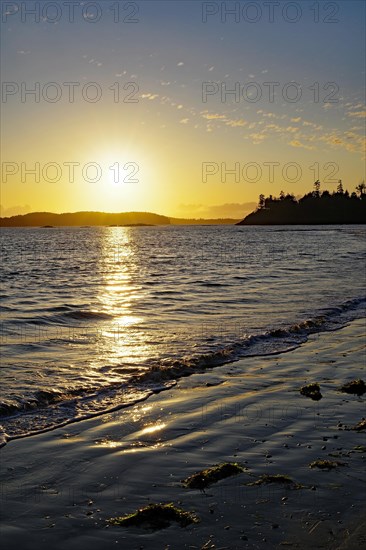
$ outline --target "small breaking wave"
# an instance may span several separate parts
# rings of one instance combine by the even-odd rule
[[[206,353],[191,353],[182,357],[161,357],[150,362],[141,374],[131,374],[130,378],[108,384],[104,387],[72,388],[62,391],[43,389],[34,391],[30,397],[15,402],[7,400],[0,402],[0,415],[2,419],[2,432],[0,429],[0,445],[9,440],[34,434],[132,405],[139,401],[146,399],[152,394],[171,388],[180,378],[247,357],[270,355],[288,352],[306,342],[311,334],[339,329],[354,319],[365,316],[366,297],[359,297],[326,309],[313,316],[288,326],[274,327],[262,333],[249,335],[221,345]]]

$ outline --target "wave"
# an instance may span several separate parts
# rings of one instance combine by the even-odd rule
[[[200,282],[201,285],[205,287],[223,287],[230,286],[224,283],[206,282]]]
[[[64,392],[56,390],[46,389],[38,390],[31,394],[28,398],[24,398],[18,402],[0,401],[0,417],[12,416],[16,414],[49,406],[66,400],[75,397],[80,397],[88,392],[88,390],[84,388],[80,389],[71,389]]]
[[[110,413],[145,400],[151,395],[168,389],[174,386],[176,381],[145,384],[115,384],[111,387],[87,394],[84,389],[71,392],[61,393],[50,400],[48,394],[53,392],[42,391],[43,396],[37,404],[36,399],[30,407],[30,403],[22,402],[16,407],[9,408],[10,416],[4,414],[1,419],[0,432],[0,448],[9,441],[38,434],[73,423],[99,416],[106,413]],[[6,404],[2,403],[5,407],[2,412],[5,412]],[[76,397],[71,397],[72,392]]]
[[[37,313],[37,310],[33,311],[32,317],[27,317],[23,315],[22,316],[7,322],[8,325],[23,325],[26,323],[30,325],[39,325],[68,324],[70,320],[79,321],[100,321],[113,319],[114,315],[101,311],[84,309],[76,310],[78,309],[71,310],[66,306],[59,306],[47,309],[46,311],[52,314],[47,314],[44,309],[38,311],[40,313],[36,318],[33,313]]]
[[[101,320],[113,318],[113,315],[104,312],[100,312],[93,310],[87,311],[89,310],[82,310],[80,311],[72,311],[64,313],[62,316],[68,319],[70,318],[78,320]]]
[[[124,407],[128,406],[148,397],[152,394],[172,387],[177,379],[247,357],[271,355],[290,351],[305,343],[311,334],[339,329],[354,319],[365,316],[366,297],[358,297],[321,311],[317,314],[289,326],[274,327],[262,333],[238,338],[229,344],[218,346],[210,352],[191,354],[183,357],[163,358],[151,362],[142,374],[133,374],[128,381],[110,383],[101,388],[72,388],[62,391],[44,389],[33,392],[31,396],[16,403],[6,401],[0,402],[0,414],[4,428],[2,433],[8,432],[5,439],[12,439],[26,436]],[[15,418],[17,422],[11,422]],[[28,426],[32,426],[31,432]]]
[[[134,378],[145,382],[169,380],[195,373],[217,366],[236,361],[244,357],[271,355],[292,351],[308,340],[309,335],[320,332],[336,330],[341,328],[354,319],[361,316],[365,316],[366,297],[359,297],[345,302],[335,307],[330,308],[318,315],[287,327],[274,328],[261,334],[248,336],[237,341],[228,346],[223,347],[208,353],[188,356],[180,359],[166,360],[152,366],[149,371]]]

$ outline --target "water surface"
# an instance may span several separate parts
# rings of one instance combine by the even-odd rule
[[[241,227],[237,226],[159,226],[161,227],[2,228],[1,307],[1,336],[2,340],[0,413],[3,430],[11,437],[27,434],[135,402],[172,385],[181,376],[250,355],[260,355],[293,349],[306,340],[309,333],[339,328],[352,319],[365,315],[365,292],[366,230],[364,226]]]

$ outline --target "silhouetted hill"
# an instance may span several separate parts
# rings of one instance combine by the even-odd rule
[[[6,227],[25,226],[82,226],[86,225],[91,226],[128,225],[170,225],[170,218],[149,212],[106,213],[102,212],[84,212],[66,213],[58,214],[46,212],[35,212],[29,214],[14,216],[7,218],[0,218],[0,226]]]
[[[257,209],[242,220],[236,225],[312,225],[335,224],[362,224],[366,223],[366,195],[361,183],[360,196],[357,196],[355,192],[350,195],[340,187],[340,191],[331,194],[327,191],[320,192],[318,182],[316,182],[317,186],[315,191],[307,194],[298,200],[292,195],[286,195],[282,192],[280,198],[260,196],[259,204]]]
[[[215,219],[195,219],[173,218],[152,213],[146,212],[113,213],[95,212],[81,212],[57,214],[48,212],[35,212],[26,214],[0,218],[0,226],[5,227],[48,227],[71,226],[122,226],[171,225],[218,225],[227,224],[231,225],[235,224],[238,220],[225,218]]]

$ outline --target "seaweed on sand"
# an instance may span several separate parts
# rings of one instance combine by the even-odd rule
[[[304,386],[300,389],[300,393],[305,396],[317,401],[321,399],[322,395],[320,391],[320,387],[318,383],[311,383],[305,386]]]
[[[338,467],[339,466],[343,466],[347,465],[343,462],[338,461],[322,460],[318,459],[320,460],[316,460],[309,464],[310,469],[311,468],[317,468],[325,470],[330,470]]]
[[[206,469],[196,473],[181,481],[186,487],[194,489],[200,489],[202,490],[208,486],[230,476],[236,475],[243,472],[244,468],[237,463],[222,463]]]
[[[351,381],[341,386],[340,391],[345,393],[358,395],[359,396],[363,395],[366,391],[366,385],[364,381],[360,379],[356,379],[356,380]]]
[[[357,431],[361,431],[366,429],[366,420],[364,417],[360,422],[350,429]]]
[[[254,482],[246,484],[250,486],[258,485],[274,483],[279,484],[283,484],[293,488],[298,489],[303,488],[303,485],[297,483],[292,480],[288,475],[278,474],[263,474]]]
[[[128,527],[132,526],[139,527],[151,528],[155,530],[166,528],[173,522],[177,522],[182,528],[192,523],[198,523],[199,521],[198,517],[192,513],[188,512],[176,507],[173,503],[160,503],[158,504],[149,504],[148,506],[139,509],[135,512],[124,516],[111,518],[107,520],[108,525]]]

